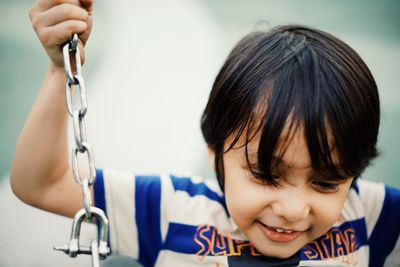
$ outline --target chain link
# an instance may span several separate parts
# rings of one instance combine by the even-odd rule
[[[82,187],[84,202],[84,208],[77,212],[74,218],[70,241],[69,244],[54,247],[55,250],[63,251],[71,257],[75,257],[79,254],[88,254],[92,255],[92,267],[100,267],[99,260],[103,260],[110,254],[110,250],[108,246],[108,219],[102,210],[92,206],[92,200],[90,188],[94,183],[96,179],[96,174],[93,151],[91,147],[87,142],[85,118],[87,111],[87,103],[85,82],[82,75],[80,53],[78,47],[78,37],[75,33],[72,39],[62,47],[63,55],[66,78],[67,78],[65,89],[66,93],[66,99],[68,112],[72,120],[76,146],[72,151],[72,170],[75,181]],[[88,221],[92,221],[94,216],[100,223],[100,240],[96,239],[91,241],[90,246],[81,246],[79,243],[81,224],[84,220]],[[87,154],[89,169],[89,177],[82,177],[79,170],[78,154]],[[80,105],[75,107],[73,99],[73,90],[78,88],[80,97]],[[71,59],[76,64],[72,66]]]
[[[98,244],[97,240],[92,240],[91,243],[92,259],[92,266],[94,267],[98,267],[100,266],[99,259]]]
[[[68,82],[71,84],[75,84],[75,81],[70,59],[70,53],[74,53],[75,55],[75,75],[81,76],[81,65],[80,52],[78,48],[78,38],[77,34],[74,34],[72,38],[68,43],[63,46],[63,52],[64,66]]]
[[[73,75],[74,82],[72,82],[67,78],[66,87],[65,87],[68,111],[70,116],[72,117],[73,115],[74,110],[78,110],[79,112],[80,117],[84,117],[86,115],[87,109],[86,89],[84,79],[81,75]],[[81,104],[80,108],[74,108],[73,101],[72,93],[75,88],[79,89],[80,94],[80,98]],[[67,75],[68,78],[68,74],[66,71]]]
[[[78,146],[72,150],[72,167],[73,175],[75,179],[76,182],[83,187],[83,180],[88,178],[89,182],[89,186],[93,185],[95,181],[96,177],[96,174],[94,160],[93,152],[91,146],[87,143],[81,143],[82,149],[81,151]],[[79,170],[78,155],[79,154],[85,154],[85,152],[88,158],[89,170],[89,177],[82,178],[82,177]]]
[[[89,186],[89,181],[88,179],[84,179],[83,182],[83,187],[84,202],[84,206],[86,217],[86,218],[90,218],[92,217],[90,207],[91,209],[92,203],[91,194]]]
[[[85,121],[84,117],[81,117],[80,114],[79,110],[74,110],[73,115],[73,124],[75,139],[76,145],[80,152],[84,152],[84,148],[82,144],[87,141],[86,134],[86,130]]]

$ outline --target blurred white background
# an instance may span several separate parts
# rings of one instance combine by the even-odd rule
[[[199,126],[199,121],[215,76],[230,50],[243,35],[258,27],[260,20],[272,26],[288,23],[300,23],[319,28],[338,36],[358,51],[372,71],[380,89],[383,113],[379,144],[382,154],[366,172],[365,178],[400,187],[399,151],[400,113],[400,93],[398,89],[400,62],[400,2],[396,0],[369,1],[327,0],[294,1],[284,0],[217,0],[118,0],[114,1],[98,0],[95,4],[95,25],[87,49],[87,59],[83,72],[87,83],[89,107],[87,119],[88,141],[94,148],[97,166],[129,170],[139,173],[153,173],[166,172],[199,174],[207,177],[213,175],[207,164],[206,153]],[[67,242],[70,234],[71,220],[34,209],[23,204],[11,194],[8,176],[13,150],[25,119],[32,105],[48,63],[47,58],[31,27],[27,12],[33,1],[22,0],[14,1],[0,0],[0,121],[2,129],[0,136],[0,204],[0,266],[90,266],[90,258],[86,256],[70,259],[61,253],[52,251],[52,246]],[[93,227],[87,227],[83,239],[89,239],[95,234]]]

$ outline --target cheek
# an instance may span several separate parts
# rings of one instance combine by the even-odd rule
[[[261,187],[250,180],[245,174],[237,171],[235,176],[230,175],[230,173],[226,173],[225,180],[225,191],[226,203],[231,216],[239,227],[243,229],[247,226],[251,225],[260,215],[264,207],[264,200],[266,192]]]
[[[342,192],[336,195],[330,196],[326,198],[315,201],[314,212],[315,220],[314,224],[319,235],[327,231],[339,220],[345,199],[346,199],[348,189],[344,191],[346,192]]]

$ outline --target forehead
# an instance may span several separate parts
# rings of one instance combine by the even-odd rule
[[[291,131],[290,131],[288,126],[285,126],[276,147],[273,157],[273,159],[277,161],[276,163],[284,165],[289,168],[302,169],[306,169],[312,167],[310,154],[308,148],[303,129],[302,127],[297,127]],[[253,140],[247,144],[248,148],[248,152],[250,159],[257,160],[258,150],[258,146],[260,139],[260,134],[257,134]]]
[[[276,163],[290,168],[299,169],[306,169],[312,167],[312,162],[307,142],[304,131],[304,127],[300,124],[286,123],[281,133],[273,154],[272,158]],[[246,157],[245,151],[247,146],[248,157],[252,163],[256,163],[258,158],[258,152],[261,134],[259,130],[250,140],[246,140],[246,134],[242,134],[234,148],[240,150],[241,156]],[[328,129],[328,142],[330,146],[331,155],[334,165],[340,165],[336,151],[334,149],[334,140]]]

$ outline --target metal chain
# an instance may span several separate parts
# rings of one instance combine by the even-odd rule
[[[79,254],[87,254],[92,255],[92,267],[100,267],[99,259],[104,260],[110,253],[110,249],[108,245],[108,220],[103,210],[92,206],[92,200],[90,188],[94,183],[96,178],[96,173],[94,161],[94,154],[92,148],[87,142],[85,118],[87,111],[87,103],[85,82],[82,75],[80,53],[78,47],[78,37],[75,33],[72,38],[68,43],[63,46],[63,55],[65,71],[67,79],[65,88],[68,113],[72,119],[76,146],[72,152],[72,168],[74,179],[82,188],[84,199],[84,208],[77,212],[74,218],[72,228],[70,241],[68,244],[54,247],[55,250],[63,251],[71,257],[75,257]],[[95,218],[100,222],[100,239],[92,240],[90,246],[83,246],[79,244],[81,224],[85,220],[90,222]],[[89,170],[89,177],[82,177],[79,170],[78,154],[86,154],[88,160]],[[78,88],[80,99],[80,106],[75,106],[73,102],[73,90]],[[71,58],[74,60],[75,64],[73,69],[71,63]]]

